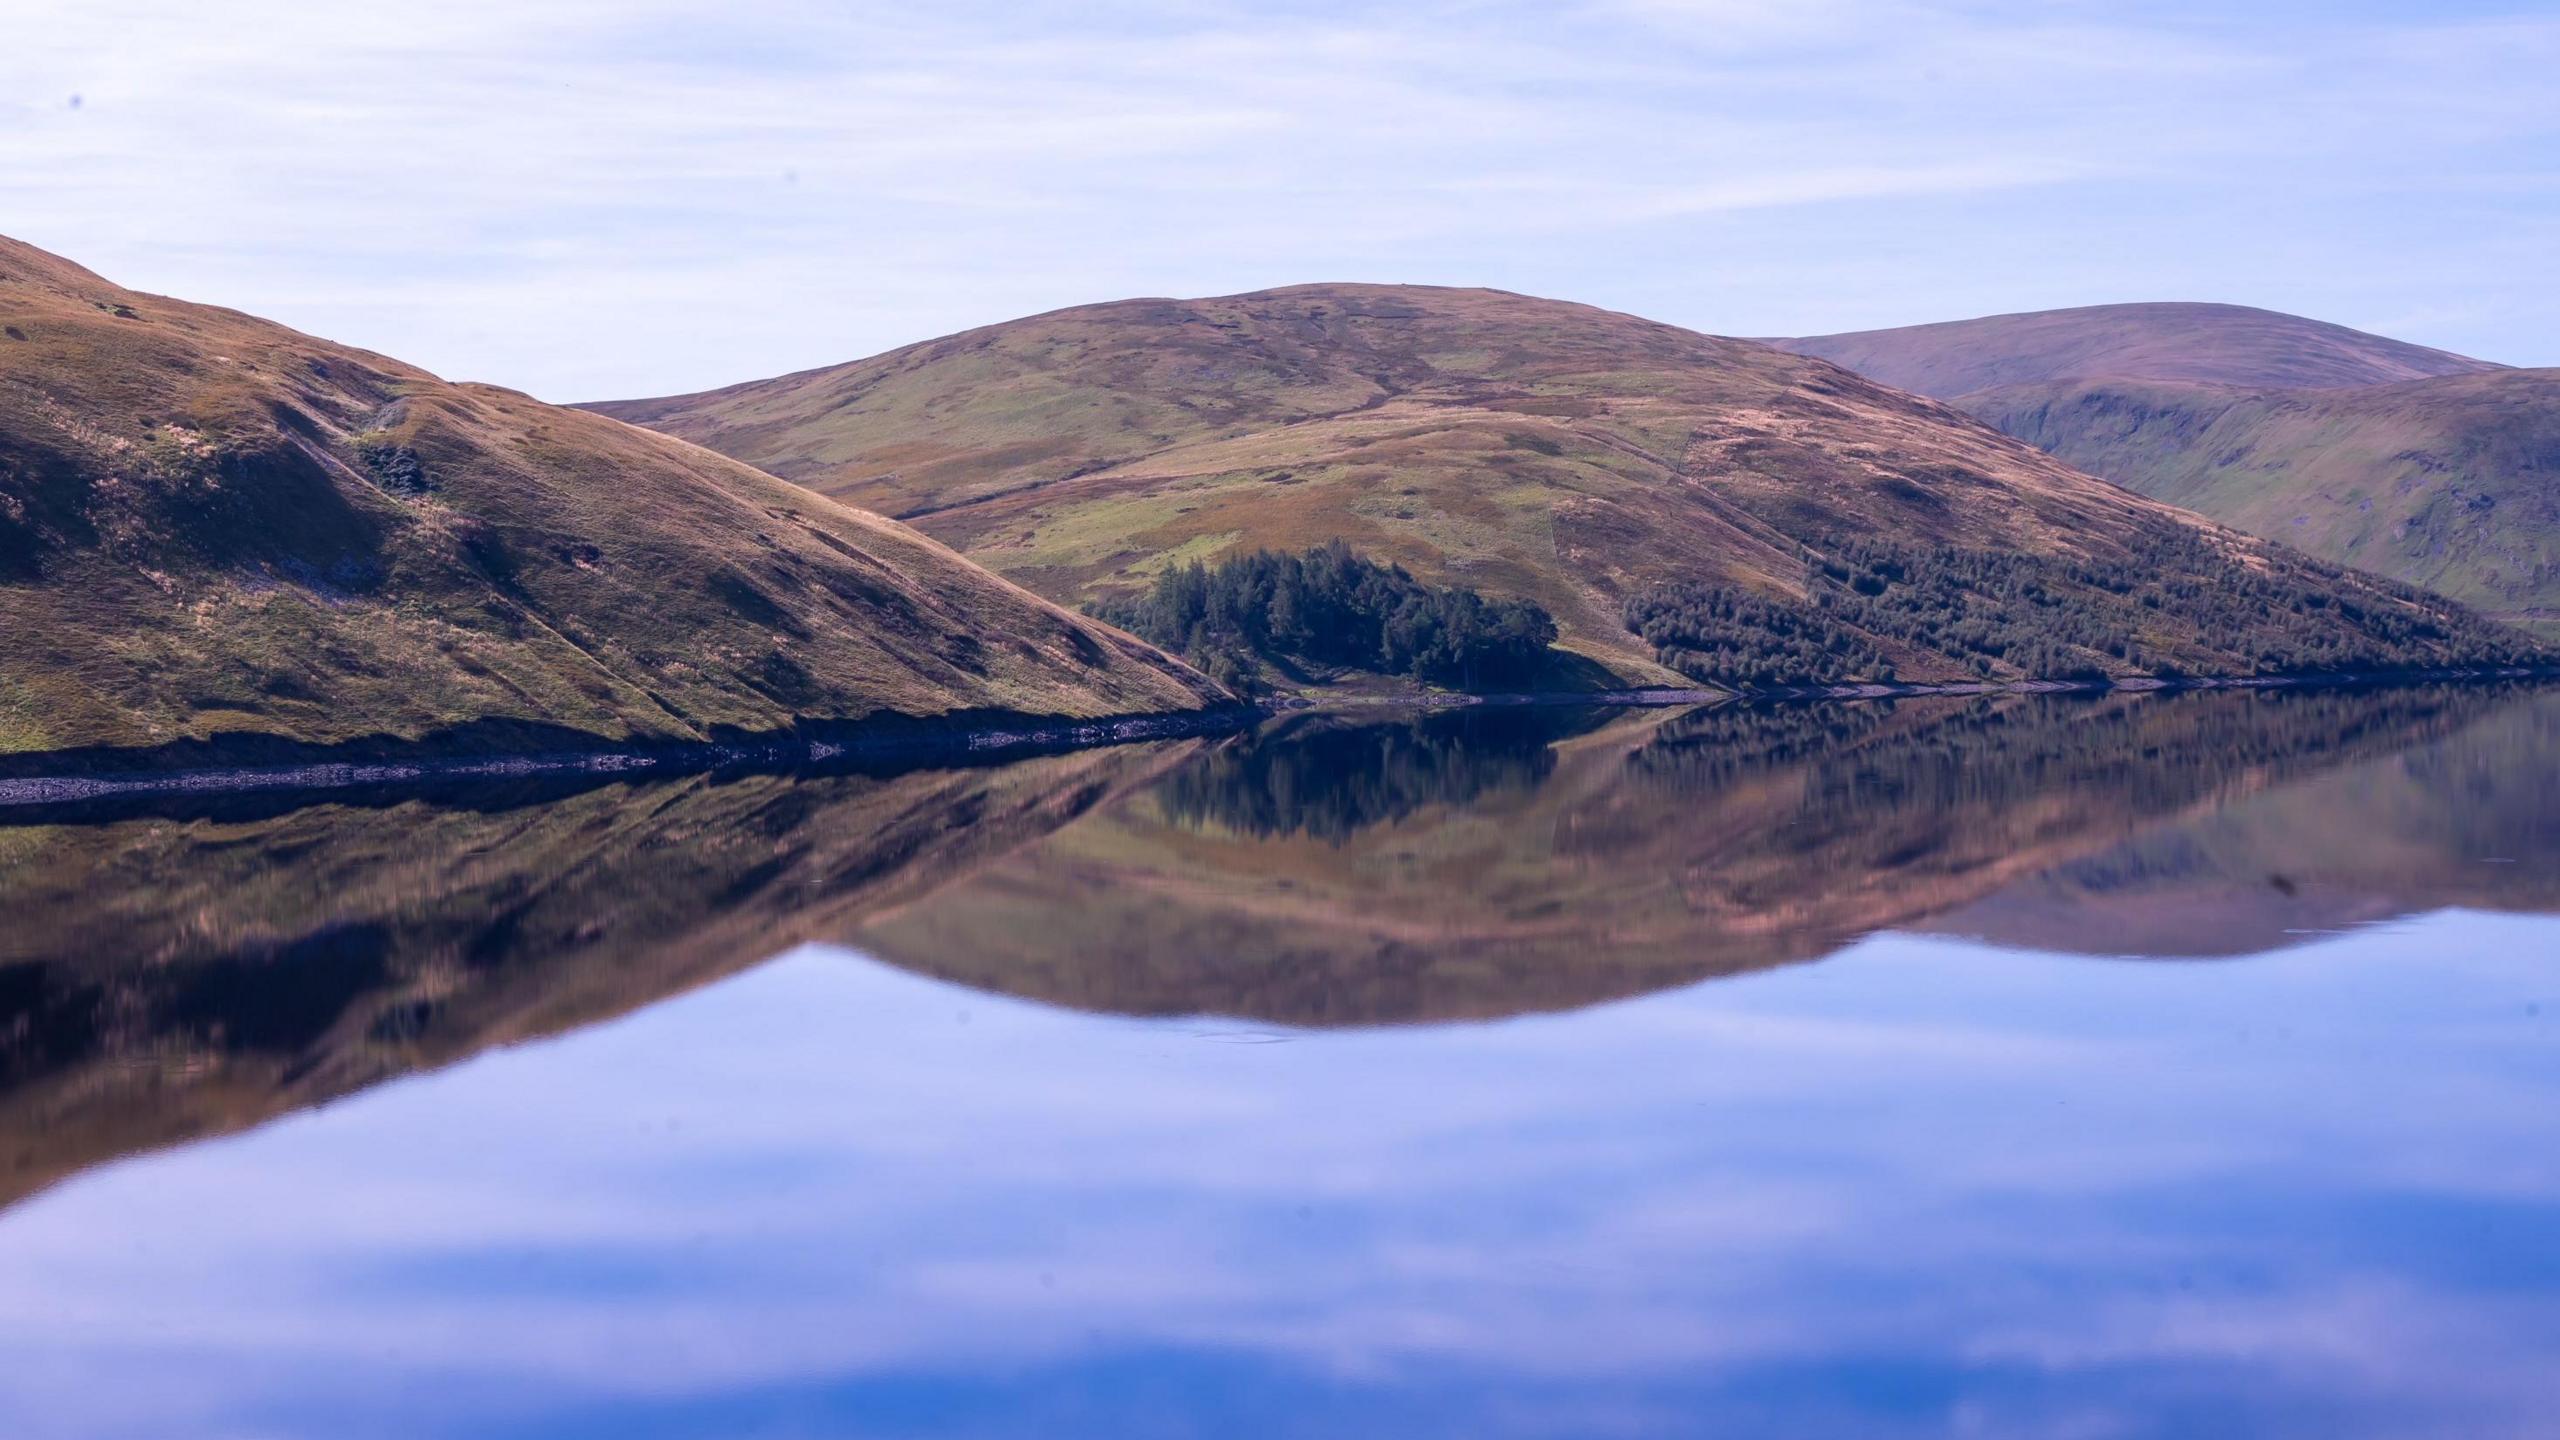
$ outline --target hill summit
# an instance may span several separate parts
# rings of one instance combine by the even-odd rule
[[[1972,679],[2422,665],[2510,655],[2519,639],[2458,610],[2236,534],[2082,473],[1955,410],[1810,357],[1570,303],[1487,290],[1318,284],[1205,300],[1143,299],[1068,309],[935,340],[847,364],[696,394],[594,407],[721,450],[828,495],[904,518],[998,572],[1065,603],[1107,604],[1190,562],[1339,541],[1428,581],[1536,603],[1553,616],[1562,644],[1626,680]]]
[[[1770,340],[1773,346],[1829,360],[1889,385],[1946,400],[2003,387],[2099,377],[2261,388],[2322,388],[2364,386],[2498,370],[2498,365],[2316,320],[2246,306],[2188,302],[2155,302],[2018,313],[1881,330]]]

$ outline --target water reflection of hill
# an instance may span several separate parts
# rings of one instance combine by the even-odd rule
[[[1939,700],[1868,706],[1742,707],[1621,718],[1557,742],[1543,774],[1519,761],[1517,735],[1493,735],[1485,746],[1294,730],[1262,734],[865,929],[862,945],[895,963],[956,981],[1078,1007],[1142,1013],[1209,1011],[1309,1024],[1357,1024],[1493,1016],[1569,1006],[1822,955],[1874,929],[1916,926],[2160,829],[2175,829],[2252,797],[2432,744],[2522,703],[2506,691],[2441,690]],[[1385,807],[1338,803],[1323,791],[1410,790],[1346,760],[1432,752],[1431,774],[1467,801]],[[2414,811],[2377,837],[2330,820],[2349,848],[2429,844],[2431,806],[2478,805],[2479,794],[2421,787]],[[2538,905],[2525,872],[2499,883]],[[1471,754],[1485,757],[1480,780],[1457,781]],[[1348,827],[1340,816],[1377,809],[1376,823]]]
[[[546,797],[483,792],[468,799],[312,807],[276,814],[0,829],[0,1135],[0,1204],[113,1155],[229,1130],[498,1045],[577,1028],[682,992],[930,891],[973,866],[1077,816],[1181,749],[1102,750],[979,770],[867,776],[705,778]]]
[[[2443,741],[2328,770],[2233,802],[2013,884],[1927,923],[1926,929],[2041,950],[2158,957],[2239,956],[2294,945],[2344,927],[2449,907],[2520,911],[2560,911],[2560,696],[2546,696],[2501,708]]]
[[[539,794],[450,796],[0,830],[0,1204],[118,1153],[223,1132],[504,1043],[565,1031],[683,992],[812,938],[851,942],[903,967],[970,985],[1098,1011],[1232,1014],[1327,1026],[1491,1017],[1572,1006],[1820,956],[1880,927],[1939,928],[2019,944],[2115,953],[2229,953],[2283,944],[2289,930],[2453,905],[2560,910],[2560,699],[2473,688],[2372,693],[1988,699],[1667,712],[1471,711],[1376,723],[1305,715],[1225,746],[1138,747],[888,778],[763,776]]]

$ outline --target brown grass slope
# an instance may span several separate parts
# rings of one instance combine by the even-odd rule
[[[2264,388],[2317,388],[2373,385],[2499,369],[2494,364],[2305,318],[2237,305],[2169,302],[2109,305],[2003,315],[1881,330],[1770,340],[1769,345],[1826,359],[1898,388],[1947,400],[1999,387],[2099,376]]]
[[[596,408],[706,444],[841,499],[904,518],[1008,577],[1066,603],[1137,585],[1166,565],[1248,548],[1294,549],[1335,537],[1430,580],[1535,600],[1556,614],[1564,642],[1630,677],[1665,678],[1619,617],[1624,598],[1668,579],[1695,579],[1802,597],[1807,548],[1858,536],[2013,551],[2137,572],[2153,538],[2201,523],[2080,473],[1945,406],[1892,390],[1821,361],[1564,302],[1486,291],[1329,284],[1200,301],[1140,300],[1070,309],[929,342],[863,361],[690,396],[606,404]],[[2174,605],[2145,618],[2140,651],[2195,672],[2251,669],[2246,637],[2210,635]],[[1971,677],[1945,655],[1880,640],[1904,679]],[[2212,531],[2221,569],[2268,567],[2270,551],[2235,535]],[[2324,570],[2318,583],[2360,593],[2360,581]]]
[[[1195,707],[1214,691],[1155,651],[1001,582],[932,541],[690,445],[490,386],[449,384],[414,368],[229,311],[130,292],[32,247],[0,239],[0,632],[0,751],[142,746],[240,731],[322,742],[373,734],[414,737],[473,720],[540,721],[611,737],[694,737],[719,727],[770,728],[797,716],[930,715],[973,706],[1084,715]]]
[[[2560,369],[2498,371],[2347,390],[2256,391],[2190,384],[2111,380],[2010,387],[1967,396],[1958,403],[2000,428],[2091,472],[2262,536],[2443,594],[2505,619],[2560,620]]]

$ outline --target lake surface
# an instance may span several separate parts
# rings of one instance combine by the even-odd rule
[[[1300,715],[1250,737],[1081,752],[968,771],[721,777],[568,791],[468,790],[17,818],[0,839],[0,1434],[54,1436],[2546,1436],[2560,1395],[2560,693],[2453,688],[1607,713],[1544,709],[1369,721]]]

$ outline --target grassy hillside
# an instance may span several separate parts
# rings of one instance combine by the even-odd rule
[[[0,752],[152,745],[237,731],[323,742],[376,734],[415,737],[475,720],[546,722],[609,737],[700,736],[720,727],[772,728],[796,716],[839,718],[988,707],[1082,715],[1198,706],[1214,688],[1149,648],[1001,582],[928,539],[690,445],[493,387],[449,384],[416,369],[228,311],[130,292],[36,249],[0,239],[0,631]]]
[[[2505,370],[2354,390],[2267,392],[2155,382],[2109,381],[2014,387],[1967,396],[1960,403],[1993,424],[2084,469],[2262,536],[2453,597],[2486,612],[2518,620],[2560,621],[2560,370]]]
[[[2496,365],[2319,321],[2241,306],[2193,303],[2148,303],[2031,312],[1882,330],[1771,340],[1773,346],[1824,358],[1887,384],[1920,394],[1951,398],[2000,387],[2100,376],[2264,388],[2361,386],[2495,370]]]
[[[1632,679],[1668,679],[1654,644],[1630,631],[1627,604],[1673,582],[1731,588],[1808,617],[1823,604],[1823,564],[1864,543],[1890,543],[1936,569],[1981,576],[1842,641],[1904,680],[2020,677],[2045,658],[2106,673],[2251,671],[2281,653],[2386,652],[2396,663],[2435,664],[2504,647],[2456,612],[2275,551],[2081,474],[1960,414],[1815,360],[1591,308],[1491,291],[1345,285],[1300,287],[1207,301],[1142,300],[1072,309],[970,332],[846,365],[695,395],[596,407],[713,447],[833,496],[898,516],[1050,598],[1081,605],[1137,589],[1166,567],[1257,548],[1294,552],[1337,538],[1426,582],[1536,603],[1554,617],[1562,643]],[[1983,647],[1964,637],[2017,623],[2033,642]],[[2030,610],[2109,617],[2096,626],[2021,619]],[[2202,598],[2247,592],[2246,613],[2213,613]],[[2121,603],[2139,581],[2162,586],[2154,604]]]

